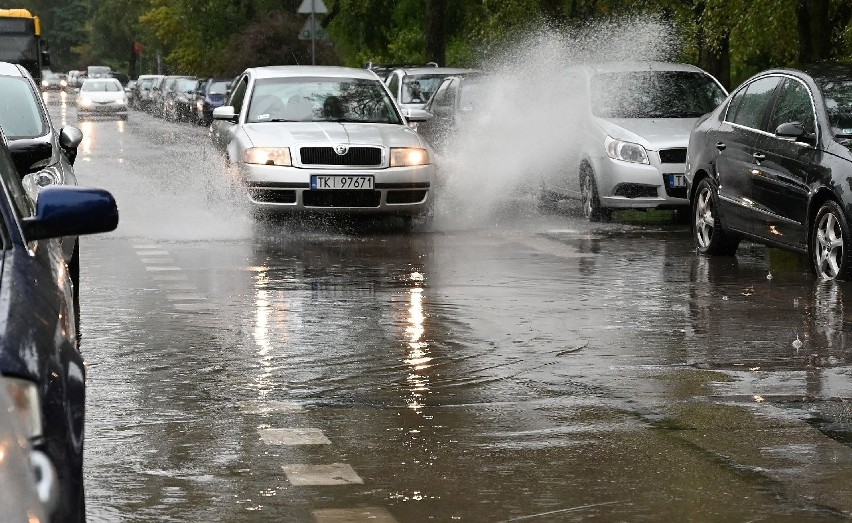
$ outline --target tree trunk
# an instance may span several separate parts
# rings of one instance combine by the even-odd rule
[[[726,89],[730,90],[731,86],[730,44],[730,32],[726,31],[721,37],[717,45],[713,46],[707,46],[706,41],[700,51],[699,66],[717,78]]]
[[[128,75],[130,79],[135,79],[138,77],[137,70],[138,55],[137,55],[135,46],[135,42],[130,44],[130,55],[129,62]]]
[[[826,60],[832,57],[831,38],[834,27],[829,18],[829,0],[799,0],[797,6],[797,24],[799,39],[799,62],[805,64]]]
[[[426,58],[427,61],[436,63],[440,66],[444,66],[446,61],[446,24],[447,0],[426,0],[425,19],[425,36]]]
[[[559,27],[561,27],[565,25],[567,17],[561,0],[540,0],[540,5],[542,12],[548,21]],[[574,4],[572,1],[572,9]]]

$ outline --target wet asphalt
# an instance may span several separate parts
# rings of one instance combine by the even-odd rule
[[[48,102],[55,121],[80,126],[85,136],[75,168],[81,185],[105,187],[115,194],[122,218],[117,232],[81,239],[81,347],[88,364],[85,480],[89,521],[150,521],[331,522],[684,520],[813,521],[846,519],[852,514],[849,315],[852,310],[852,285],[815,280],[802,257],[745,243],[736,258],[708,259],[695,255],[688,227],[665,214],[619,213],[612,224],[587,224],[571,202],[548,214],[538,213],[533,196],[520,190],[486,210],[444,205],[432,226],[406,231],[393,222],[308,217],[255,222],[201,126],[165,122],[134,111],[127,122],[106,119],[78,123],[71,98],[50,92]]]

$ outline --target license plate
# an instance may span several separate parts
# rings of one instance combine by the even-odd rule
[[[681,174],[668,174],[668,186],[671,188],[682,188],[686,186],[685,175]]]
[[[311,175],[311,190],[370,190],[374,189],[374,177],[371,175],[347,176],[343,175]]]

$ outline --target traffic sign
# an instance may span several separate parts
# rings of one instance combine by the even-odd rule
[[[323,40],[327,38],[327,34],[325,30],[312,14],[308,18],[302,28],[299,32],[298,37],[301,40],[312,40],[312,38],[319,40]]]
[[[315,13],[324,14],[328,13],[328,10],[323,1],[324,0],[303,0],[302,3],[298,9],[297,12],[301,14],[308,14]]]

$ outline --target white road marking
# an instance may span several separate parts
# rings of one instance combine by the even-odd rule
[[[174,260],[169,257],[145,258],[140,257],[140,260],[145,264],[151,264],[155,265],[162,264],[175,264]]]
[[[134,249],[139,250],[145,250],[162,249],[162,246],[157,244],[131,244]]]
[[[359,523],[363,522],[378,523],[397,523],[396,519],[385,509],[381,507],[358,507],[360,508],[342,509],[322,509],[313,511],[312,514],[316,523]]]
[[[146,270],[152,272],[169,272],[169,271],[173,272],[183,270],[179,267],[173,266],[146,266]]]
[[[348,464],[335,463],[335,464],[320,465],[302,464],[293,464],[281,465],[290,483],[295,486],[323,486],[357,484],[363,484],[363,481]]]
[[[166,296],[168,300],[173,301],[205,301],[207,300],[206,296],[200,294],[186,293],[181,294],[167,294]]]
[[[136,253],[141,256],[169,256],[169,252],[161,249],[157,250],[147,250],[147,249],[140,252]]]
[[[266,443],[272,445],[283,445],[287,446],[304,445],[328,445],[332,442],[323,434],[321,430],[314,428],[269,428],[259,430],[261,439]]]

